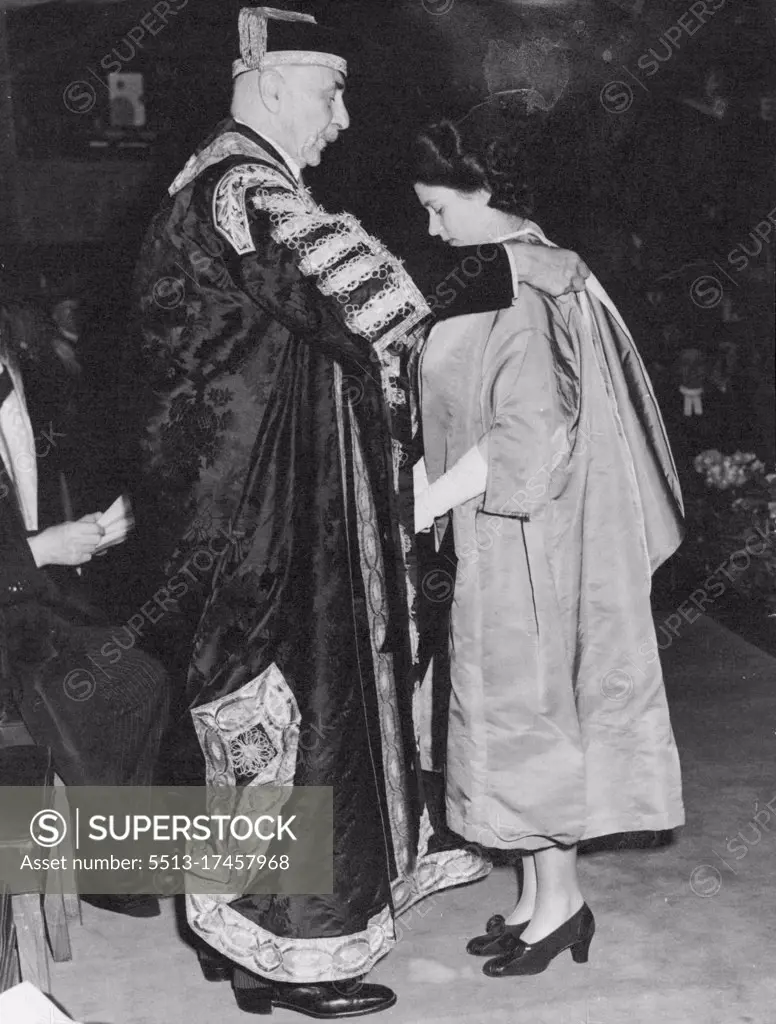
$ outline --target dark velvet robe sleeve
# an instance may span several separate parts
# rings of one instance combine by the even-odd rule
[[[298,256],[292,250],[271,240],[269,218],[265,213],[251,211],[251,231],[257,251],[241,257],[233,255],[229,262],[237,282],[259,306],[295,335],[308,341],[337,360],[365,365],[371,361],[372,351],[368,341],[345,330],[325,330],[326,326],[338,319],[339,309],[335,299],[323,297],[310,279],[305,277],[300,270]]]
[[[155,650],[167,660],[175,677],[184,679],[194,635],[209,589],[216,558],[226,546],[237,548],[245,543],[233,527],[251,465],[259,458],[257,440],[292,412],[295,374],[314,366],[331,383],[331,361],[337,361],[359,395],[382,389],[380,367],[372,343],[344,328],[342,311],[335,298],[324,296],[301,270],[297,253],[273,241],[269,217],[246,200],[253,251],[242,253],[216,227],[212,213],[213,191],[225,171],[223,161],[164,203],[146,238],[135,278],[138,323],[143,336],[142,452],[133,498],[138,514],[138,567],[133,585],[139,608],[150,598],[165,605],[158,629],[148,628]],[[194,557],[208,569],[194,567]]]
[[[433,262],[427,260],[413,264],[410,268],[418,286],[425,296],[434,317],[439,321],[457,316],[496,310],[510,307],[515,297],[511,265],[505,247],[500,244],[451,249]]]
[[[225,261],[234,280],[261,309],[293,334],[335,360],[368,372],[379,379],[379,368],[371,343],[348,329],[341,304],[333,297],[324,297],[311,278],[305,276],[300,269],[298,254],[286,246],[275,242],[271,236],[272,225],[269,216],[252,203],[250,188],[246,194],[246,206],[249,212],[251,235],[256,251],[239,256],[230,245],[226,246]]]

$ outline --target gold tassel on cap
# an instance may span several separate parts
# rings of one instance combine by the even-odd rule
[[[240,9],[239,16],[240,59],[233,62],[232,73],[233,77],[251,70],[263,70],[268,67],[292,64],[319,65],[328,67],[346,74],[348,65],[344,59],[334,54],[308,50],[268,50],[268,24],[269,20],[291,23],[318,25],[314,16],[305,13],[285,11],[267,7],[247,8]]]

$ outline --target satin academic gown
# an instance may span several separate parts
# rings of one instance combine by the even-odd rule
[[[421,371],[424,445],[429,481],[435,480],[485,435],[489,439],[486,493],[455,508],[451,515],[457,560],[451,631],[451,690],[447,752],[447,814],[450,827],[470,841],[497,848],[532,850],[618,832],[670,829],[684,823],[679,760],[671,728],[650,607],[650,575],[680,543],[682,506],[676,474],[653,392],[629,333],[595,280],[584,295],[552,300],[523,284],[516,307],[500,313],[456,318],[434,328],[423,353]],[[546,241],[534,226],[520,237],[537,242]]]

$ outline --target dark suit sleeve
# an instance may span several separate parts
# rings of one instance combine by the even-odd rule
[[[49,589],[49,580],[45,573],[37,568],[29,545],[11,481],[4,466],[0,465],[0,606],[37,598]]]
[[[432,268],[416,266],[414,276],[436,319],[443,320],[451,317],[508,308],[513,303],[514,291],[511,265],[504,246],[500,244],[451,249]]]

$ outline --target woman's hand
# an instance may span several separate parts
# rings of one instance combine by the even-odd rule
[[[470,449],[446,472],[431,484],[427,481],[424,459],[414,467],[415,500],[415,533],[429,530],[436,519],[485,492],[488,472],[488,434]]]
[[[424,458],[420,458],[413,466],[414,504],[415,528],[416,533],[429,531],[434,522],[433,513],[428,503],[429,495],[429,484],[426,471]]]
[[[430,501],[430,491],[427,489],[417,494],[416,492],[414,506],[415,528],[415,533],[427,532],[433,526],[435,517]]]
[[[100,543],[105,533],[104,529],[97,522],[102,513],[98,512],[87,515],[76,521],[63,523],[51,527],[28,539],[29,545],[38,568],[48,565],[64,565],[77,566],[90,561],[95,549]]]
[[[527,243],[507,243],[515,259],[519,280],[527,283],[538,290],[556,297],[571,292],[578,292],[585,290],[585,279],[590,275],[590,271],[580,257],[572,251]]]

